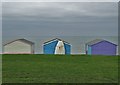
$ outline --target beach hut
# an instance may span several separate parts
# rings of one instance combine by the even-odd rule
[[[56,38],[51,40],[50,40],[46,42],[43,44],[43,48],[44,54],[70,54],[71,52],[71,45],[69,43],[58,38]]]
[[[86,54],[93,55],[116,55],[117,45],[113,43],[106,40],[100,39],[96,39],[94,40],[85,44],[87,45],[85,46],[86,48]]]
[[[33,54],[34,52],[34,43],[25,39],[18,39],[14,40],[3,45],[3,54]]]

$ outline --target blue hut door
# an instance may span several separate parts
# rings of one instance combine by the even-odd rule
[[[55,54],[65,54],[65,50],[63,41],[58,41],[58,42],[55,48]]]

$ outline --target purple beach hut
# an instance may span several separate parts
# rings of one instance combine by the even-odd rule
[[[117,47],[117,45],[111,42],[101,39],[96,39],[92,41],[91,41],[87,43],[86,42],[85,48],[86,46],[86,54],[91,55],[116,55]]]

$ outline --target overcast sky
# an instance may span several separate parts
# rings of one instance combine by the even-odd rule
[[[20,35],[29,36],[117,36],[118,34],[118,7],[117,2],[92,2],[74,2],[76,3],[70,2],[5,2],[2,4],[3,16],[3,37],[6,36],[22,36]]]
[[[35,53],[43,53],[43,48],[42,46],[45,41],[55,38],[60,38],[68,42],[72,45],[72,49],[71,49],[73,54],[85,53],[85,43],[86,43],[97,38],[107,40],[117,44],[118,40],[117,38],[118,34],[118,3],[116,2],[67,2],[3,2],[2,7],[2,24],[3,42],[4,45],[4,41],[7,42],[14,40],[14,39],[23,38],[27,39],[35,43]]]

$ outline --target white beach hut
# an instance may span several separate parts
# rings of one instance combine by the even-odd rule
[[[33,54],[34,52],[34,43],[25,39],[18,39],[7,43],[3,45],[3,54]]]

